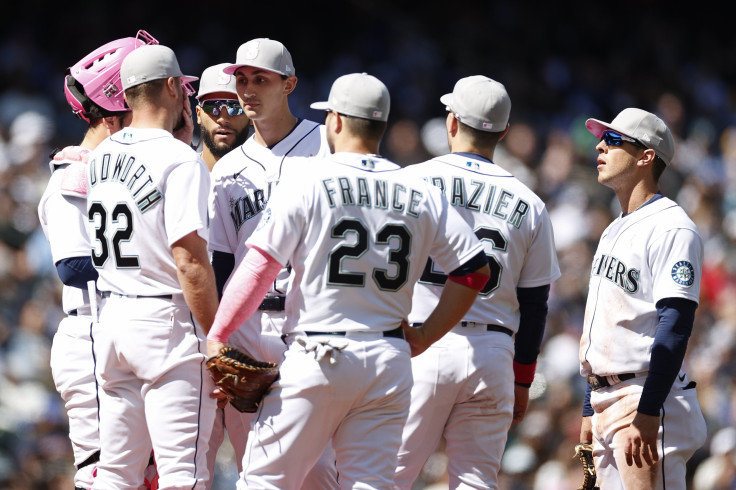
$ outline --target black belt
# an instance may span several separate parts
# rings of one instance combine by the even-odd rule
[[[165,295],[154,295],[150,296],[140,295],[129,295],[117,293],[113,293],[110,291],[101,291],[101,298],[109,298],[113,294],[117,295],[121,297],[140,298],[153,298],[166,299],[170,300],[174,298],[171,294]]]
[[[78,310],[76,309],[74,309],[68,312],[68,316],[77,316],[78,312]]]
[[[265,297],[258,309],[265,311],[285,311],[285,296],[271,296],[269,297]]]
[[[502,326],[491,324],[485,324],[486,331],[493,332],[498,332],[503,333],[509,336],[513,337],[513,331],[510,329]],[[477,322],[471,322],[463,321],[459,323],[461,327],[467,327],[472,324]],[[414,323],[410,326],[415,327],[420,327],[424,323]]]
[[[98,450],[85,460],[76,467],[78,471],[79,470],[91,464],[98,462],[100,459],[100,451]]]
[[[594,391],[598,390],[602,388],[609,387],[619,383],[636,377],[636,373],[626,373],[622,374],[605,376],[601,376],[590,374],[587,378],[588,383]],[[618,378],[618,382],[609,382],[609,378]]]
[[[398,338],[404,339],[404,335],[403,330],[400,326],[395,329],[391,330],[382,332],[383,337]],[[304,334],[308,336],[324,335],[339,336],[346,336],[346,332],[344,331],[323,332],[313,331],[305,331]]]

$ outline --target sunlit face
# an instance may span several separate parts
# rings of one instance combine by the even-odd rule
[[[634,174],[637,167],[637,163],[645,150],[629,142],[624,142],[620,145],[616,146],[613,145],[609,146],[603,139],[595,146],[598,153],[597,163],[598,175],[598,182],[614,190],[631,184],[635,179]]]
[[[249,120],[245,113],[230,115],[228,111],[233,111],[233,107],[240,104],[233,93],[226,92],[216,92],[202,97],[196,107],[197,121],[200,126],[203,143],[216,158],[220,158],[246,141],[249,133]]]
[[[254,121],[265,119],[281,110],[286,104],[286,99],[296,86],[296,76],[290,76],[285,79],[277,73],[253,67],[245,66],[240,68],[235,73],[237,95],[248,118]]]

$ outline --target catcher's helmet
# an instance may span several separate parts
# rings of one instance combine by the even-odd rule
[[[148,44],[159,44],[157,40],[144,30],[139,30],[135,38],[131,37],[123,38],[110,42],[98,48],[69,68],[65,77],[64,90],[66,98],[75,115],[89,122],[91,118],[105,117],[130,110],[125,103],[120,76],[120,67],[125,56],[138,47]]]

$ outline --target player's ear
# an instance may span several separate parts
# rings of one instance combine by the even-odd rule
[[[458,128],[458,122],[456,117],[454,113],[448,112],[446,120],[446,128],[449,136],[453,136],[453,137],[457,134]]]
[[[498,140],[499,141],[501,141],[507,134],[510,128],[510,124],[507,123],[507,125],[505,129],[502,133]]]
[[[656,155],[655,151],[651,149],[644,149],[636,165],[644,166],[649,165],[653,165]]]
[[[201,108],[198,103],[195,107],[196,116],[196,120],[199,125],[203,124],[202,123],[201,114]]]
[[[292,75],[292,76],[287,77],[284,81],[284,95],[290,95],[296,87],[298,81],[297,77]]]

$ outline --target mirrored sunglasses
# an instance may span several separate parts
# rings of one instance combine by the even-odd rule
[[[607,130],[602,133],[601,140],[605,142],[607,146],[621,146],[624,141],[629,142],[633,144],[638,147],[646,149],[647,147],[637,140],[621,134],[611,130]]]
[[[214,115],[215,116],[219,116],[224,107],[229,116],[237,116],[243,114],[243,110],[240,104],[237,100],[221,99],[211,99],[200,102],[200,106],[205,113]]]

